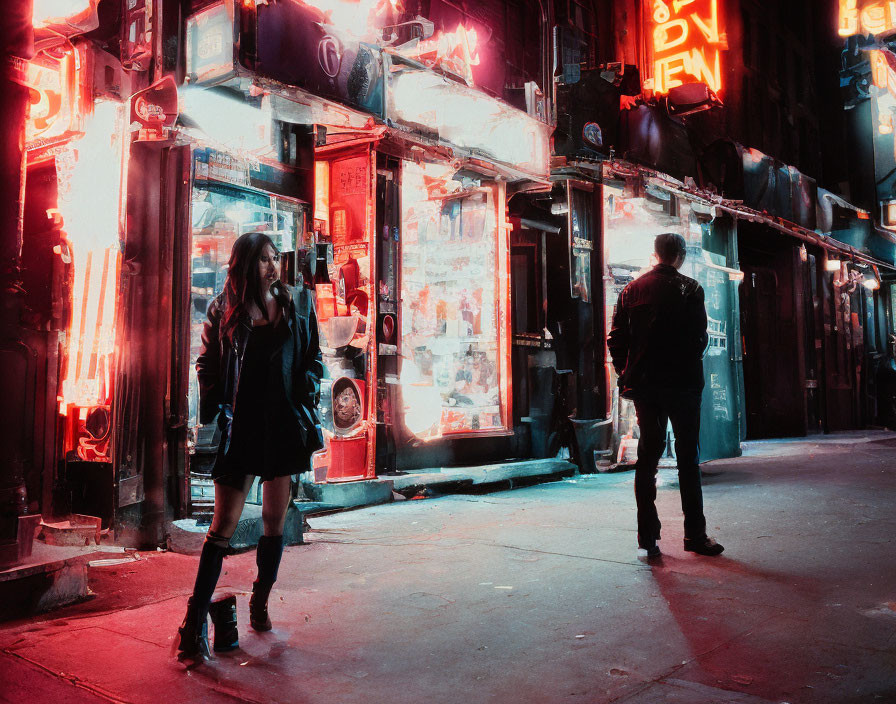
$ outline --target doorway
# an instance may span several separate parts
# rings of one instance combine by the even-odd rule
[[[738,244],[741,269],[744,273],[744,280],[740,288],[741,326],[743,341],[743,366],[745,397],[746,439],[804,436],[808,433],[806,389],[806,362],[803,354],[806,320],[799,265],[801,252],[795,242],[763,226],[751,223],[740,223],[738,227]]]

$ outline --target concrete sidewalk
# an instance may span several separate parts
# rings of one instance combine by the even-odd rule
[[[706,510],[711,532],[727,547],[724,556],[710,560],[683,552],[679,501],[674,471],[661,472],[658,503],[663,524],[663,558],[651,567],[636,556],[632,472],[575,478],[506,492],[401,502],[309,519],[308,545],[287,548],[271,607],[275,628],[268,634],[241,631],[241,649],[189,672],[170,657],[170,646],[195,574],[195,557],[167,553],[142,553],[140,561],[90,569],[94,599],[29,621],[6,623],[0,632],[0,701],[97,702],[217,701],[358,703],[613,702],[712,704],[896,702],[896,501],[896,433],[866,433],[807,440],[747,444],[744,457],[704,464]],[[246,595],[255,571],[252,552],[228,558],[220,585]],[[247,597],[240,598],[240,620],[247,623]]]

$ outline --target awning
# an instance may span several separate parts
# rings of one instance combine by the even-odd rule
[[[730,201],[692,188],[668,176],[636,164],[617,160],[603,162],[603,174],[605,178],[631,177],[637,174],[658,186],[709,209],[714,216],[723,213],[735,218],[763,224],[782,233],[838,254],[843,258],[872,265],[890,271],[896,271],[896,263],[879,258],[862,251],[827,234],[805,228],[795,223],[752,209],[737,201]],[[833,194],[829,194],[834,198],[844,203],[851,209],[868,217],[867,211],[859,209]],[[886,232],[888,239],[893,236]]]

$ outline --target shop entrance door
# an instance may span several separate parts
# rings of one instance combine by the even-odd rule
[[[321,382],[320,416],[326,448],[314,458],[314,481],[339,482],[373,478],[375,470],[377,403],[377,349],[374,329],[377,318],[377,298],[373,284],[377,275],[377,254],[375,248],[376,198],[376,154],[368,139],[359,146],[344,146],[338,143],[317,149],[315,168],[314,230],[319,253],[314,289],[325,377]]]
[[[736,287],[741,276],[735,267],[733,224],[726,218],[711,219],[683,199],[659,189],[649,189],[641,196],[635,195],[632,184],[604,184],[604,257],[606,321],[608,333],[611,326],[616,303],[625,286],[655,266],[654,244],[656,236],[665,232],[675,232],[683,236],[687,244],[687,255],[681,273],[698,281],[704,290],[708,325],[708,345],[703,361],[705,386],[703,392],[700,441],[702,461],[739,455],[741,435],[739,387],[739,328]],[[619,396],[615,371],[609,367],[614,429],[620,445],[618,457],[621,462],[634,462],[639,431],[633,403]],[[674,450],[670,441],[669,454]]]
[[[220,441],[220,431],[216,422],[200,426],[198,417],[199,391],[194,364],[201,350],[201,338],[210,303],[223,291],[231,250],[238,237],[249,232],[260,232],[268,235],[287,260],[301,242],[305,227],[306,212],[302,202],[294,198],[288,198],[254,187],[247,166],[231,155],[205,147],[196,147],[192,153],[192,186],[190,190],[190,231],[183,250],[185,287],[180,304],[185,310],[184,326],[187,330],[179,363],[181,376],[188,380],[188,416],[190,463],[190,496],[193,513],[210,511],[214,504],[214,489],[210,474]],[[256,490],[246,500],[260,503],[260,492]],[[291,270],[287,264],[284,268],[284,277]]]
[[[772,232],[739,223],[739,244],[740,264],[745,276],[740,292],[743,342],[746,433],[748,439],[803,436],[807,434],[807,414],[805,389],[806,369],[803,345],[806,323],[802,296],[795,291],[796,265],[795,245]]]

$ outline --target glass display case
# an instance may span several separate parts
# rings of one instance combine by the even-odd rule
[[[248,232],[257,231],[268,235],[281,252],[294,251],[305,227],[305,212],[299,201],[205,177],[206,173],[198,171],[194,180],[191,202],[191,270],[189,423],[192,435],[190,445],[192,451],[212,451],[217,448],[218,440],[216,423],[200,426],[198,422],[198,382],[194,366],[201,349],[201,337],[209,303],[223,291],[232,246],[238,237]]]
[[[429,439],[443,435],[503,431],[507,430],[507,348],[506,311],[507,251],[497,219],[497,198],[494,188],[468,185],[452,179],[453,170],[443,165],[405,163],[402,176],[401,383],[406,427],[419,438]]]
[[[740,407],[738,398],[739,318],[737,287],[744,275],[730,264],[736,260],[730,229],[719,219],[714,220],[708,212],[700,212],[688,201],[660,188],[648,186],[640,196],[629,195],[622,185],[605,184],[604,189],[604,225],[606,309],[607,334],[610,329],[618,297],[626,285],[652,268],[657,262],[654,252],[654,240],[658,234],[670,232],[682,235],[687,243],[687,256],[681,272],[699,282],[704,290],[708,324],[709,343],[704,358],[705,385],[701,421],[701,460],[739,455],[740,425]],[[611,365],[609,373],[614,423],[621,442],[638,437],[636,414],[633,403],[619,396],[616,375]]]

